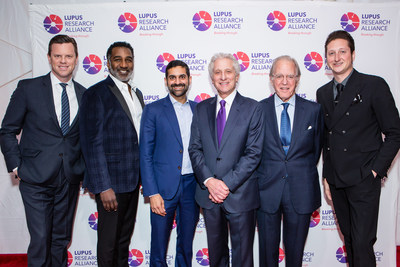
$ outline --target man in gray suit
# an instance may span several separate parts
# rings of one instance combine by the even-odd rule
[[[256,209],[259,205],[258,183],[254,172],[260,161],[263,139],[263,120],[260,106],[255,100],[241,96],[236,89],[240,73],[240,67],[238,61],[230,54],[219,53],[212,57],[209,67],[209,71],[213,84],[219,94],[215,97],[205,100],[197,105],[194,113],[191,131],[191,138],[189,146],[189,152],[198,183],[196,190],[196,200],[203,209],[207,232],[210,266],[229,266],[228,229],[230,230],[232,249],[232,265],[240,267],[253,266],[253,244],[255,228]]]

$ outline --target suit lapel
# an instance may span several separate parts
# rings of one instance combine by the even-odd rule
[[[59,129],[60,134],[62,134],[62,132],[57,118],[54,101],[52,86],[50,77],[50,73],[43,77],[43,88],[46,88],[42,91],[43,93],[43,98],[46,104],[50,115],[57,128]]]
[[[295,95],[296,99],[295,106],[295,110],[294,114],[292,132],[290,148],[289,147],[288,156],[295,145],[298,138],[299,133],[302,129],[302,125],[304,125],[304,120],[305,116],[304,116],[306,113],[304,109],[303,100],[300,96]]]
[[[84,92],[75,81],[73,81],[74,85],[75,94],[77,99],[78,105],[78,111],[75,116],[75,117],[70,126],[70,128],[74,127],[78,120],[79,112],[80,103],[82,96]]]
[[[216,150],[218,150],[218,145],[216,129],[216,108],[217,96],[216,96],[210,101],[209,105],[211,105],[207,108],[209,127],[211,132],[211,136],[213,137],[214,146],[216,147]]]
[[[333,127],[340,119],[348,109],[351,104],[352,104],[353,100],[358,92],[359,92],[360,86],[358,86],[358,81],[357,77],[356,77],[359,73],[354,70],[346,85],[340,98],[340,100],[336,107],[334,109],[331,127]]]
[[[267,121],[266,125],[271,129],[270,132],[272,133],[272,137],[274,141],[280,149],[283,154],[285,154],[281,142],[281,138],[280,140],[278,125],[276,113],[274,99],[274,95],[273,95],[266,100],[266,107],[267,107],[265,116]]]
[[[134,125],[132,117],[130,111],[126,102],[122,94],[118,88],[112,80],[110,76],[108,76],[106,81],[108,86],[111,91],[115,96],[119,102],[122,108],[128,117],[132,124],[133,125]]]
[[[171,101],[169,97],[169,95],[167,95],[167,96],[164,100],[163,108],[164,108],[163,112],[167,118],[168,121],[180,145],[183,146],[182,143],[181,135],[179,127],[179,123],[176,115],[175,110]]]

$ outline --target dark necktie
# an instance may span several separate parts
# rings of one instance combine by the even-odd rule
[[[221,141],[224,129],[226,122],[226,113],[225,106],[226,102],[225,100],[221,100],[220,103],[221,106],[219,111],[217,115],[217,132],[218,142],[218,146],[220,146]]]
[[[336,86],[337,93],[335,98],[334,101],[335,107],[338,104],[341,93],[342,94],[344,87],[344,85],[340,83],[339,82]]]
[[[61,101],[61,129],[64,136],[67,132],[69,128],[70,120],[70,110],[68,96],[66,90],[67,83],[60,83],[61,87],[63,88],[62,92]]]
[[[282,103],[283,107],[284,107],[281,114],[281,115],[280,136],[282,145],[285,152],[286,155],[288,151],[290,146],[291,138],[291,130],[290,119],[287,111],[289,104],[290,103]]]

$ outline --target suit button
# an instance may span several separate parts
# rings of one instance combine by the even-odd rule
[[[346,116],[349,116],[349,112],[346,112]]]
[[[342,150],[345,152],[347,152],[347,149],[345,148]]]
[[[59,153],[59,157],[63,157],[63,153]]]
[[[332,135],[332,131],[329,131],[329,134]]]
[[[178,169],[181,170],[181,166],[178,166]]]
[[[329,115],[330,114],[326,113],[325,116],[328,117]]]
[[[179,153],[182,153],[183,152],[181,148],[179,151]]]
[[[287,177],[283,176],[282,175],[282,179],[285,179]]]
[[[327,147],[327,150],[330,151],[330,147]]]
[[[215,159],[218,161],[219,161],[222,159],[220,158]]]
[[[343,130],[342,133],[345,134],[346,132],[347,131]]]

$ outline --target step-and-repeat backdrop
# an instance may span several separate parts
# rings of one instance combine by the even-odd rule
[[[315,91],[333,77],[325,63],[324,42],[328,34],[334,30],[343,29],[351,33],[356,42],[356,54],[355,67],[359,71],[383,76],[389,84],[396,99],[399,104],[399,41],[400,29],[399,25],[400,7],[399,3],[371,4],[350,4],[326,2],[239,2],[183,2],[41,5],[30,5],[30,22],[33,53],[33,76],[43,75],[49,71],[46,55],[48,42],[56,34],[66,34],[77,39],[79,50],[79,62],[75,79],[87,87],[105,78],[108,74],[106,63],[106,50],[113,41],[128,41],[135,49],[135,64],[134,79],[136,86],[143,91],[146,104],[155,101],[167,95],[163,80],[166,65],[173,59],[183,60],[189,65],[193,78],[189,98],[198,102],[214,95],[207,69],[210,58],[216,52],[230,52],[240,61],[241,69],[238,92],[258,100],[268,97],[272,92],[268,77],[273,59],[285,53],[296,58],[300,65],[302,75],[297,94],[315,102]],[[346,253],[339,231],[333,207],[324,200],[321,208],[311,214],[309,234],[303,257],[303,266],[346,266]],[[96,266],[97,213],[93,197],[82,188],[76,215],[73,239],[69,252],[68,266]],[[377,266],[395,266],[395,232],[399,170],[397,160],[382,190],[378,240],[375,246]],[[130,247],[129,266],[149,266],[150,232],[149,205],[141,195],[139,203],[136,226]],[[204,219],[201,215],[193,245],[194,256],[193,266],[209,266]],[[168,264],[174,266],[176,229],[174,224],[167,258]],[[254,246],[255,261],[258,265],[258,239],[256,235]],[[284,266],[285,258],[284,249],[282,245],[279,257],[280,265]]]

